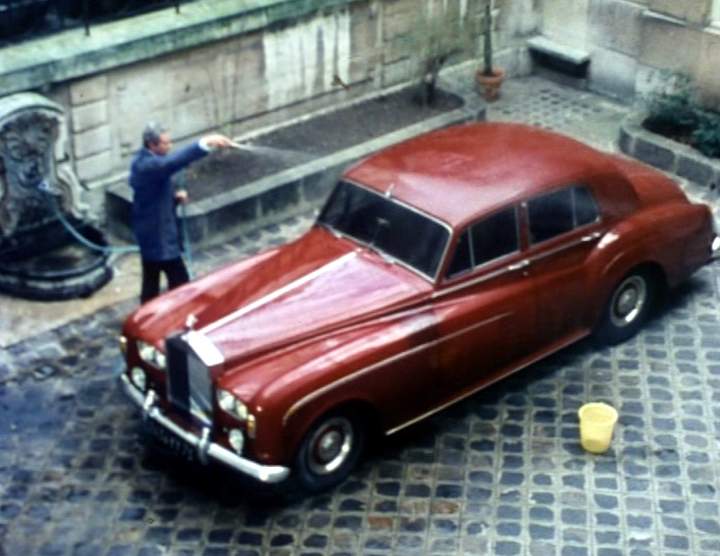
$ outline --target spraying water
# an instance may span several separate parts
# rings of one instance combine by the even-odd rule
[[[233,142],[230,146],[236,149],[254,153],[258,155],[278,158],[293,162],[302,162],[307,161],[313,158],[313,155],[305,152],[295,150],[272,147],[260,145],[244,144]]]

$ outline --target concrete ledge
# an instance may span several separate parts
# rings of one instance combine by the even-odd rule
[[[2,48],[0,59],[0,96],[22,91],[41,88],[50,84],[87,76],[120,66],[170,53],[241,34],[266,28],[275,23],[298,18],[328,8],[349,4],[354,0],[243,0],[199,0],[182,6],[180,15],[171,8],[91,27],[91,36],[86,36],[83,28],[72,29],[45,37]]]
[[[634,113],[627,116],[621,125],[618,144],[621,151],[655,167],[675,174],[709,190],[716,188],[720,180],[720,161],[705,156],[689,146],[676,142],[647,130],[641,125],[648,115],[644,113]]]
[[[186,223],[191,242],[199,246],[210,245],[307,211],[320,206],[346,167],[352,163],[382,149],[423,133],[472,120],[485,120],[485,109],[467,101],[464,106],[351,147],[257,180],[223,193],[194,202],[188,206]],[[132,197],[132,192],[127,185],[112,187],[106,194],[108,230],[111,234],[124,240],[134,242],[129,226]]]

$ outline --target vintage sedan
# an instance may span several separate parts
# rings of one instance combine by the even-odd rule
[[[148,423],[179,447],[189,449],[203,461],[216,460],[266,483],[288,482],[312,493],[340,482],[356,464],[370,434],[390,435],[591,334],[606,342],[617,343],[637,332],[661,290],[674,286],[705,264],[719,247],[708,206],[690,203],[673,181],[644,165],[596,150],[564,136],[524,125],[481,123],[454,127],[417,137],[372,156],[346,171],[327,201],[314,226],[299,239],[221,269],[145,304],[127,318],[123,331],[127,368],[121,379],[126,393],[142,410]]]

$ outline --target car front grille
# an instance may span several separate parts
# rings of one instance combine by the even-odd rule
[[[190,346],[183,340],[182,336],[174,336],[166,340],[167,365],[168,369],[168,395],[170,402],[182,411],[195,417],[207,424],[211,424],[212,406],[212,384],[209,370]]]

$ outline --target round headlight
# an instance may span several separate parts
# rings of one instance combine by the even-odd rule
[[[132,382],[140,391],[145,392],[147,384],[145,372],[141,369],[137,367],[132,368],[130,377]]]
[[[218,404],[220,408],[229,413],[233,413],[234,408],[236,399],[230,392],[223,390],[217,390],[217,396]]]
[[[153,363],[155,348],[151,345],[147,343],[142,341],[138,341],[138,350],[140,358],[144,361],[149,363]]]
[[[164,369],[166,368],[167,360],[165,354],[157,350],[156,349],[155,356],[155,360],[156,364],[159,368]]]
[[[248,416],[248,411],[246,405],[239,400],[229,392],[224,390],[217,390],[217,398],[219,407],[234,417],[242,421],[246,420]]]
[[[166,356],[151,344],[142,341],[138,341],[138,350],[140,358],[147,363],[148,363],[161,369],[166,369]]]
[[[244,436],[241,430],[237,429],[231,429],[228,435],[228,439],[229,443],[233,449],[237,453],[241,455],[244,444]]]

